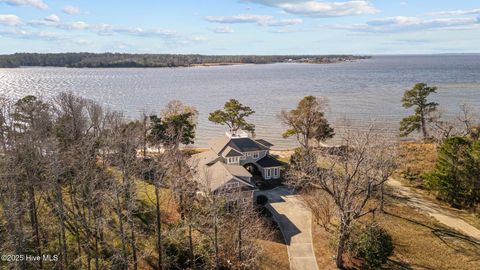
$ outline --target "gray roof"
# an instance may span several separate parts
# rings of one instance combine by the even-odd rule
[[[225,149],[233,149],[241,153],[255,151],[269,150],[268,146],[266,146],[250,138],[230,138],[226,136],[219,138],[208,142],[212,150],[219,155],[225,153]],[[267,143],[266,141],[263,142]]]
[[[246,169],[241,166],[237,165],[228,165],[218,160],[216,163],[208,167],[206,171],[206,176],[199,178],[210,190],[214,191],[220,188],[232,180],[236,181],[240,181],[243,185],[252,187],[254,186],[248,183],[246,178],[251,177],[251,175]]]
[[[220,158],[216,153],[211,150],[209,150],[193,155],[189,160],[190,164],[194,166],[200,166],[211,165],[218,161]]]
[[[224,164],[225,168],[229,171],[229,173],[236,177],[241,178],[243,179],[252,177],[251,173],[246,170],[243,166],[239,165],[232,165]]]
[[[225,155],[225,157],[236,157],[243,156],[243,154],[232,148],[228,146],[223,152],[223,153],[227,153]]]
[[[283,163],[272,157],[268,155],[266,155],[266,156],[256,162],[259,165],[264,168],[273,167],[278,167],[283,166]]]
[[[264,150],[268,150],[268,148],[258,143],[252,139],[250,138],[234,138],[229,141],[228,146],[229,146],[238,151],[243,152],[259,151]]]
[[[225,136],[212,140],[208,142],[208,143],[212,150],[219,155],[224,150],[225,146],[229,143],[230,139],[229,137]]]
[[[258,144],[259,143],[266,147],[271,148],[269,147],[273,146],[273,144],[263,139],[257,139],[255,140]]]

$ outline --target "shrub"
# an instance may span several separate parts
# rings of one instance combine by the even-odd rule
[[[394,248],[392,239],[386,230],[382,228],[376,223],[373,223],[368,225],[361,231],[359,235],[352,239],[352,243],[355,257],[361,258],[365,261],[365,265],[370,269],[377,269],[381,267],[393,253]]]
[[[433,190],[437,191],[438,197],[447,202],[454,207],[460,208],[465,207],[475,208],[480,201],[480,182],[478,181],[480,174],[480,142],[471,140],[465,137],[452,137],[445,140],[440,147],[437,162],[433,171],[426,175],[427,182],[427,186]]]

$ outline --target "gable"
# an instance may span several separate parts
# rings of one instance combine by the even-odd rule
[[[225,156],[226,157],[236,157],[243,156],[243,154],[236,150],[230,147],[228,147],[222,152],[226,153]]]

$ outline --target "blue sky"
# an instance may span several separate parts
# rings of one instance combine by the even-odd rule
[[[348,0],[139,0],[134,1],[94,0],[0,0],[0,53],[29,52],[80,52],[183,53],[219,54],[398,54],[425,53],[456,53],[479,52],[480,36],[480,0],[375,0],[370,1]]]

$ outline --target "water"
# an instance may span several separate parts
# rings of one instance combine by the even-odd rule
[[[367,60],[326,65],[304,64],[281,64],[180,68],[164,68],[142,69],[138,68],[108,69],[30,68],[8,69],[0,69],[0,94],[15,98],[30,94],[49,98],[63,91],[71,91],[77,94],[94,100],[113,109],[122,110],[130,117],[139,117],[142,112],[158,113],[167,102],[174,99],[196,106],[199,111],[199,121],[197,146],[204,146],[209,138],[221,136],[226,127],[212,125],[207,119],[209,112],[222,107],[224,102],[230,98],[235,98],[257,111],[252,120],[257,125],[257,136],[268,140],[275,144],[276,149],[290,148],[296,145],[294,140],[284,140],[280,135],[284,129],[277,118],[278,113],[283,109],[293,108],[304,95],[326,96],[330,102],[328,117],[338,128],[346,117],[352,126],[359,129],[365,128],[373,120],[389,128],[397,129],[399,120],[410,112],[401,107],[400,99],[405,89],[411,88],[416,82],[425,82],[439,87],[438,94],[432,95],[432,99],[438,102],[451,114],[458,112],[460,104],[467,103],[480,110],[480,55],[438,55],[434,56],[380,56]]]

